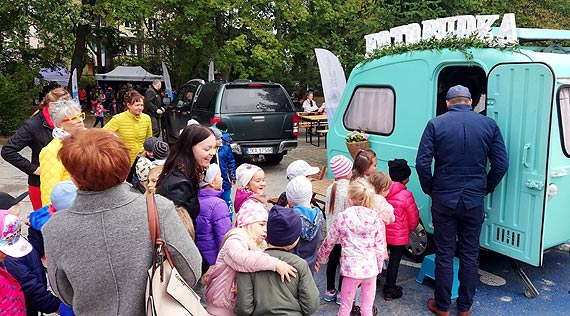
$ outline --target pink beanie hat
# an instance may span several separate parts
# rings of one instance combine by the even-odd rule
[[[243,204],[240,209],[239,213],[237,214],[236,227],[240,227],[254,223],[263,221],[267,222],[268,218],[268,211],[264,208],[263,204],[257,201],[252,199],[247,199]]]
[[[329,163],[331,171],[335,179],[341,178],[345,177],[349,175],[353,167],[353,162],[349,159],[346,157],[342,155],[338,155],[333,157],[332,157]]]

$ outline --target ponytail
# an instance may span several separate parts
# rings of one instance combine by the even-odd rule
[[[373,187],[363,178],[358,178],[350,183],[348,191],[348,197],[352,202],[354,206],[363,206],[372,209],[375,207],[375,191]]]

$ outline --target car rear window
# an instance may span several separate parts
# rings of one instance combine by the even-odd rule
[[[291,101],[280,86],[247,86],[243,85],[237,86],[233,86],[227,85],[221,100],[221,112],[226,113],[240,113],[263,112],[288,112],[293,111],[290,103]]]

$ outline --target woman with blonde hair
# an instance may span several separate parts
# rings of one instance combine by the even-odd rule
[[[64,88],[56,88],[46,94],[40,105],[40,109],[34,113],[30,119],[26,120],[23,124],[10,138],[2,148],[1,155],[3,159],[28,175],[28,187],[30,199],[34,210],[42,207],[40,187],[40,177],[39,154],[42,149],[53,139],[52,132],[54,126],[50,116],[49,109],[51,104],[56,101],[63,100],[69,100],[72,98]],[[30,147],[31,151],[31,160],[26,159],[19,152],[26,147]]]
[[[51,205],[50,195],[53,188],[56,184],[62,181],[69,180],[69,175],[65,169],[57,156],[62,144],[62,139],[74,134],[79,131],[85,129],[84,124],[85,113],[81,112],[81,108],[80,104],[72,100],[61,101],[53,102],[49,110],[50,116],[54,125],[52,133],[53,139],[49,144],[42,149],[39,155],[40,167],[40,178],[42,205]]]
[[[146,114],[143,113],[144,105],[144,97],[134,89],[126,93],[125,98],[126,110],[123,112],[114,116],[103,128],[104,129],[114,132],[122,139],[131,152],[129,153],[131,165],[134,161],[138,153],[142,152],[144,142],[148,137],[152,136],[152,126],[150,117]]]
[[[150,236],[146,197],[131,191],[129,185],[124,183],[130,168],[129,150],[121,139],[112,133],[103,129],[91,129],[80,131],[64,139],[58,156],[78,189],[74,204],[64,212],[56,212],[43,227],[49,280],[56,295],[73,308],[77,315],[145,315],[145,288],[148,276],[147,271],[152,266],[153,247]],[[156,199],[161,238],[168,247],[173,262],[179,273],[190,286],[194,286],[200,276],[201,263],[199,252],[179,218],[172,202],[157,194]]]

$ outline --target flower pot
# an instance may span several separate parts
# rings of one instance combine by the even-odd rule
[[[369,149],[370,147],[370,143],[369,139],[364,141],[356,142],[346,142],[346,145],[353,159],[355,159],[356,155],[358,154],[360,150],[365,149]]]

